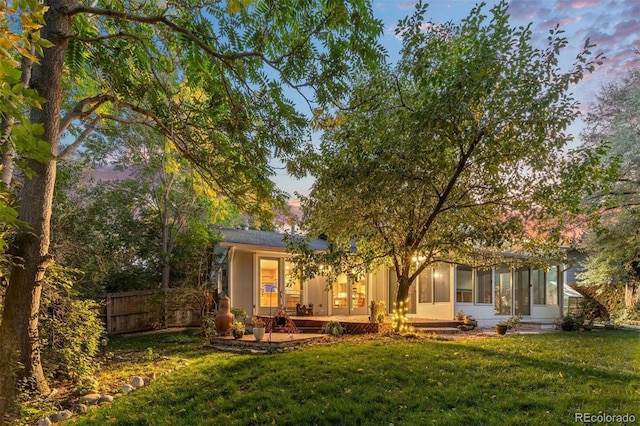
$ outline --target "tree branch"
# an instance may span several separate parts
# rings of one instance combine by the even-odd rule
[[[101,119],[97,118],[90,121],[90,122],[84,130],[76,139],[73,143],[65,148],[58,156],[58,160],[64,160],[69,158],[86,139],[97,127]]]

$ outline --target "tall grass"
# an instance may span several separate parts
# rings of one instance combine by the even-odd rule
[[[445,341],[381,338],[362,342],[349,340],[330,346],[307,347],[297,351],[269,356],[234,355],[215,353],[196,354],[192,364],[157,380],[150,386],[118,399],[110,406],[98,409],[73,423],[80,425],[112,424],[125,425],[314,425],[401,425],[434,424],[442,425],[573,424],[577,413],[633,414],[640,423],[640,334],[632,332],[560,333],[471,340]]]

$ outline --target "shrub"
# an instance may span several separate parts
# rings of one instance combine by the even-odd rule
[[[344,333],[344,329],[338,321],[330,321],[325,325],[324,329],[324,333],[327,334],[331,335],[335,337],[341,337]]]
[[[48,270],[42,296],[39,329],[41,339],[43,364],[48,372],[60,376],[76,380],[89,376],[96,369],[96,364],[93,358],[99,351],[99,340],[104,331],[104,326],[99,317],[99,306],[97,302],[90,300],[79,300],[74,297],[71,290],[74,271],[53,264]]]

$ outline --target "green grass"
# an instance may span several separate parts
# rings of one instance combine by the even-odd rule
[[[371,340],[347,340],[333,345],[305,347],[297,351],[268,356],[235,355],[205,352],[198,348],[193,335],[163,335],[160,343],[148,336],[126,341],[114,341],[112,347],[133,350],[158,345],[157,353],[166,353],[184,348],[192,364],[161,377],[149,386],[117,399],[112,405],[97,409],[72,423],[79,425],[113,424],[122,425],[245,425],[253,424],[382,425],[436,424],[441,425],[574,424],[575,413],[633,414],[640,422],[640,334],[633,332],[613,331],[585,333],[558,333],[456,341],[410,340],[383,337]]]

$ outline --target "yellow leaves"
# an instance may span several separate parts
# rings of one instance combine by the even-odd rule
[[[228,0],[227,3],[227,12],[230,14],[234,14],[244,9],[248,6],[254,1],[252,0]]]
[[[37,22],[30,16],[26,14],[22,14],[20,19],[22,27],[26,30],[31,31],[39,30],[43,26],[41,23]]]

